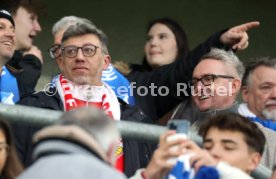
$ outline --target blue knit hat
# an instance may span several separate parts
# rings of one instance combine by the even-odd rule
[[[1,9],[0,10],[0,18],[5,18],[11,22],[14,27],[15,27],[15,24],[13,19],[11,15],[7,10]]]

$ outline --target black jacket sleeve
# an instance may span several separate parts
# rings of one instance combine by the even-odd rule
[[[35,87],[40,76],[41,75],[42,65],[40,61],[36,56],[32,55],[27,55],[23,56],[21,52],[17,51],[15,51],[15,53],[11,60],[10,59],[6,65],[10,72],[16,77],[18,85],[19,91],[21,97],[27,94],[33,93],[35,91]]]
[[[41,75],[42,65],[40,61],[36,56],[32,55],[27,55],[23,56],[22,60],[19,61],[19,64],[23,69],[24,70],[22,74],[18,77],[19,81],[22,81],[23,85],[27,87],[28,88],[27,92],[28,91],[35,89],[35,87],[40,76]]]

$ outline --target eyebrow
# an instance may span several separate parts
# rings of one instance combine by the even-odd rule
[[[221,139],[223,140],[219,140],[224,144],[232,144],[236,145],[238,144],[234,141],[229,139]],[[211,139],[206,138],[208,139],[204,139],[203,143],[213,143],[213,140]]]
[[[162,33],[158,33],[159,36],[160,34],[163,35],[170,34],[166,32],[160,32]]]
[[[211,139],[205,139],[204,138],[203,143],[210,143],[214,141]]]
[[[161,33],[157,33],[157,35],[169,35],[169,33],[165,32],[159,32]],[[146,36],[151,37],[155,35],[149,34]]]
[[[205,76],[214,75],[213,73],[208,73],[206,74],[200,75],[200,77],[191,76],[193,77],[191,78],[197,79],[201,78]]]
[[[260,82],[259,86],[266,85],[274,85],[274,83],[269,81],[266,81],[261,83]]]

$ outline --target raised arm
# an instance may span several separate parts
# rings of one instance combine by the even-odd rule
[[[250,29],[258,27],[261,24],[257,21],[252,21],[254,22],[250,22],[235,26],[231,28],[227,31],[221,35],[220,40],[222,43],[230,47],[234,50],[243,50],[247,48],[249,44],[248,39],[249,41],[249,38],[247,32]]]
[[[182,154],[183,153],[181,144],[184,140],[183,138],[179,138],[175,140],[168,141],[167,138],[177,133],[174,131],[167,131],[166,133],[160,136],[159,141],[159,146],[155,151],[149,163],[145,169],[144,168],[143,175],[144,177],[149,179],[164,178],[173,167],[176,163],[176,159],[174,163],[171,159],[176,158]]]

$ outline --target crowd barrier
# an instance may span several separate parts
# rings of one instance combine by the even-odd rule
[[[0,117],[7,120],[18,121],[23,121],[27,123],[30,123],[34,125],[40,125],[44,126],[53,124],[57,122],[62,114],[62,112],[52,110],[33,107],[24,106],[20,105],[8,105],[0,103]],[[125,121],[118,121],[116,124],[122,136],[128,138],[132,138],[142,140],[146,140],[156,142],[158,141],[160,135],[165,132],[167,128],[163,126],[154,125],[138,123]],[[269,179],[273,171],[262,165],[258,165],[260,166],[252,173],[252,177],[256,179]],[[202,144],[201,138],[197,135],[193,133],[190,133],[189,136],[191,139],[200,145]]]

